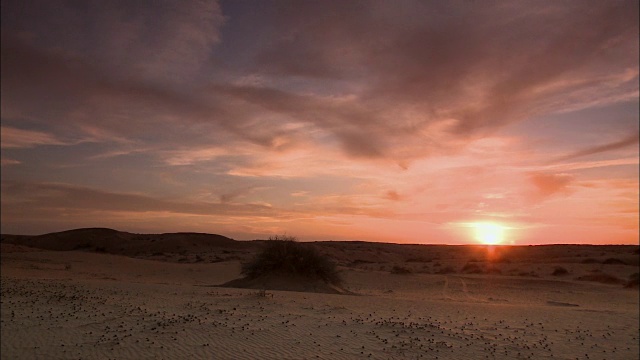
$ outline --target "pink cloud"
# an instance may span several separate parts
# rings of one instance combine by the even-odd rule
[[[25,130],[6,126],[2,126],[0,130],[1,141],[0,144],[3,149],[20,148],[31,148],[36,146],[49,145],[70,145],[71,143],[60,140],[54,135],[39,131]]]
[[[5,166],[18,165],[22,163],[19,161],[18,160],[5,158],[4,157],[0,160],[1,162],[1,166]]]
[[[529,175],[529,179],[536,189],[536,195],[541,198],[545,198],[558,193],[569,194],[570,190],[569,186],[574,182],[574,178],[572,175],[563,173],[559,174],[531,173]]]

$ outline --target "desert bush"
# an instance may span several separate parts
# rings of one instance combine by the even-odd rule
[[[599,272],[597,273],[593,273],[581,276],[576,278],[576,280],[597,282],[607,284],[619,284],[624,283],[624,281],[612,275],[611,275],[605,273]]]
[[[568,270],[567,269],[563,267],[558,266],[554,268],[554,270],[551,275],[555,276],[559,276],[568,274]]]
[[[472,274],[479,274],[483,273],[483,269],[478,265],[474,263],[468,263],[462,268],[461,272],[463,273]]]
[[[499,257],[493,260],[494,263],[499,263],[510,264],[512,261],[509,259],[505,257]]]
[[[599,261],[593,258],[588,258],[583,260],[580,262],[584,264],[599,263]]]
[[[264,298],[269,297],[273,297],[273,294],[266,291],[266,289],[259,289],[258,291],[254,293],[254,296]]]
[[[624,285],[625,288],[638,288],[640,284],[640,274],[636,272],[636,273],[631,274],[628,279]]]
[[[448,266],[441,268],[434,272],[437,274],[447,274],[456,273],[456,271],[453,267],[449,266]]]
[[[539,277],[537,273],[533,271],[520,271],[518,274],[518,276],[535,277]]]
[[[606,264],[615,264],[626,265],[627,263],[619,259],[615,258],[608,258],[601,263]]]
[[[361,259],[355,259],[349,264],[355,266],[362,264],[369,264],[376,263],[373,261],[365,260]]]
[[[394,274],[409,274],[412,272],[411,270],[404,267],[395,265],[391,270],[391,273]]]
[[[242,265],[242,274],[251,279],[266,275],[275,273],[292,275],[321,280],[331,284],[338,285],[342,283],[341,279],[333,262],[310,245],[297,242],[296,237],[282,236],[277,236],[269,238],[261,252],[260,252],[251,260]]]

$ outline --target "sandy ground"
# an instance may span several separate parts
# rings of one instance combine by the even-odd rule
[[[1,253],[1,359],[312,359],[637,359],[639,355],[639,289],[625,289],[619,284],[576,281],[574,277],[531,276],[415,273],[401,275],[374,269],[342,268],[346,287],[360,295],[344,295],[275,291],[267,291],[264,297],[254,290],[221,288],[213,286],[240,277],[240,263],[236,261],[209,263],[172,263],[77,251],[61,252],[16,248]],[[639,270],[637,266],[612,265],[606,269],[622,278]],[[537,264],[511,264],[521,272],[549,273]],[[601,265],[566,264],[573,275]]]

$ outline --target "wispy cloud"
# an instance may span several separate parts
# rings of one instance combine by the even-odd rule
[[[71,142],[67,142],[57,138],[55,135],[39,131],[27,130],[3,126],[0,129],[1,142],[0,143],[2,148],[6,149],[17,148],[30,148],[45,145],[67,145],[74,144]]]
[[[632,15],[633,2],[596,3],[589,12],[579,11],[583,4],[570,2],[560,6],[546,2],[530,8],[523,3],[486,6],[453,3],[434,6],[412,1],[410,13],[380,2],[367,8],[336,2],[320,4],[301,3],[273,4],[272,18],[244,18],[274,33],[264,45],[248,51],[241,70],[227,58],[224,70],[239,77],[231,78],[208,68],[210,82],[195,81],[190,74],[202,75],[223,36],[240,36],[232,32],[219,32],[224,21],[217,4],[203,2],[180,4],[178,12],[172,12],[168,1],[149,14],[137,6],[127,7],[124,2],[94,3],[88,8],[103,20],[87,37],[103,36],[89,49],[56,28],[51,34],[37,31],[29,42],[8,34],[3,39],[3,112],[24,118],[51,118],[99,127],[121,136],[142,139],[151,135],[177,142],[191,137],[198,147],[209,141],[243,141],[259,145],[272,152],[302,141],[332,141],[347,155],[357,160],[390,159],[401,166],[447,148],[455,148],[511,122],[534,115],[560,111],[601,101],[605,92],[612,102],[632,98],[637,92],[637,75],[628,75],[637,66],[630,56],[617,56],[621,50],[637,52],[636,31],[637,19]],[[55,35],[68,42],[65,54],[40,45]],[[275,78],[276,82],[239,84],[236,80],[247,75]],[[163,19],[159,28],[149,32],[147,21],[151,17]],[[75,20],[68,26],[75,31],[84,31],[83,23]],[[207,131],[195,132],[178,124],[186,122]],[[318,130],[329,136],[318,139],[309,134]],[[77,9],[69,8],[62,18],[70,18]],[[302,129],[289,126],[295,123],[307,125]],[[450,14],[444,23],[438,14]],[[123,17],[124,9],[131,10],[131,16]],[[538,27],[539,23],[550,24],[548,28]],[[62,19],[53,19],[55,27]],[[39,107],[30,106],[38,99]],[[447,127],[434,127],[447,122]]]
[[[139,217],[148,223],[179,224],[183,221],[202,230],[214,225],[245,232],[290,228],[327,235],[330,229],[342,233],[384,236],[371,229],[383,228],[388,239],[399,226],[415,240],[424,234],[443,236],[436,226],[477,218],[554,223],[553,212],[579,208],[576,222],[595,216],[586,209],[621,191],[617,183],[604,181],[618,177],[637,185],[637,135],[629,133],[629,119],[637,119],[638,83],[638,1],[595,1],[431,2],[408,0],[397,3],[328,0],[321,2],[278,1],[261,4],[208,1],[89,1],[85,3],[2,0],[2,76],[3,222],[18,223],[40,211],[39,221],[72,223],[55,214],[100,219],[100,213],[117,224]],[[535,137],[527,132],[540,123]],[[572,120],[552,122],[555,117]]]
[[[21,164],[21,162],[17,160],[13,159],[6,158],[2,157],[0,161],[1,161],[1,166],[8,166]]]
[[[571,160],[576,158],[605,152],[624,148],[640,143],[640,136],[637,132],[620,140],[601,145],[599,145],[580,150],[570,154],[557,158],[552,162],[558,162],[567,160]]]
[[[52,183],[13,183],[2,183],[3,210],[16,209],[9,212],[13,214],[26,203],[35,208],[68,210],[73,209],[81,210],[135,212],[163,212],[211,216],[223,214],[231,216],[245,215],[258,216],[277,216],[271,206],[263,204],[239,204],[204,202],[193,201],[189,202],[157,198],[141,194],[107,191],[73,185]],[[29,216],[26,212],[22,216]]]

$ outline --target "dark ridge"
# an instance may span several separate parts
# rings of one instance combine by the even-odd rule
[[[70,251],[75,250],[90,251],[131,256],[142,253],[195,253],[212,249],[229,248],[227,249],[245,248],[252,245],[248,243],[237,241],[222,235],[201,233],[136,234],[107,228],[83,228],[32,236],[26,235],[2,235],[2,242],[12,244],[53,251]]]
[[[44,235],[34,235],[37,236],[47,236],[54,235],[58,236],[67,234],[71,234],[94,233],[106,233],[104,234],[111,233],[111,234],[118,233],[124,233],[124,232],[109,228],[96,227],[94,228],[81,228],[62,231],[43,234]]]

